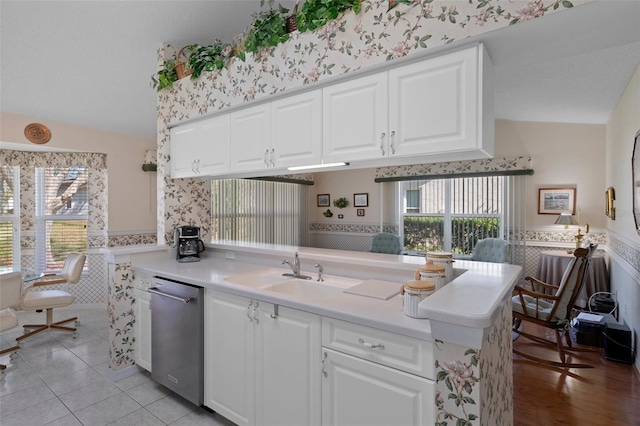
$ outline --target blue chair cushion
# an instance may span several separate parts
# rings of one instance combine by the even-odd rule
[[[509,261],[510,247],[507,241],[496,238],[487,238],[478,242],[473,251],[471,258],[471,260],[478,261],[482,261],[496,263],[503,263]]]
[[[374,236],[371,247],[369,251],[375,253],[400,254],[402,251],[402,247],[400,243],[399,237],[393,234],[387,233],[379,233]]]

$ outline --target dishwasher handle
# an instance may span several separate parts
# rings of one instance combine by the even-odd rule
[[[154,294],[176,300],[184,303],[187,304],[191,303],[192,299],[179,297],[165,293],[158,291],[157,288],[153,287],[148,289],[148,292]]]

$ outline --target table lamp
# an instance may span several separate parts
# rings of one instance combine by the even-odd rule
[[[582,241],[584,236],[589,233],[589,226],[587,223],[585,226],[585,234],[582,234],[581,229],[579,222],[579,214],[577,222],[572,214],[568,212],[562,212],[558,217],[555,222],[555,224],[564,225],[564,228],[567,229],[569,225],[577,225],[577,233],[575,234],[576,244],[576,249],[582,247]]]

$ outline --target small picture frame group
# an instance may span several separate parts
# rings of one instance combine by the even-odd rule
[[[368,193],[357,193],[355,194],[354,195],[354,207],[368,207]],[[358,216],[360,216],[359,213]]]
[[[329,207],[330,205],[330,194],[318,194],[317,197],[317,206],[320,207]]]

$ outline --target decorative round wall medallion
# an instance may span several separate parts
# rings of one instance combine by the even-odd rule
[[[38,144],[43,144],[48,142],[51,138],[51,132],[45,125],[37,123],[31,123],[24,128],[24,134],[27,139],[33,143]]]

